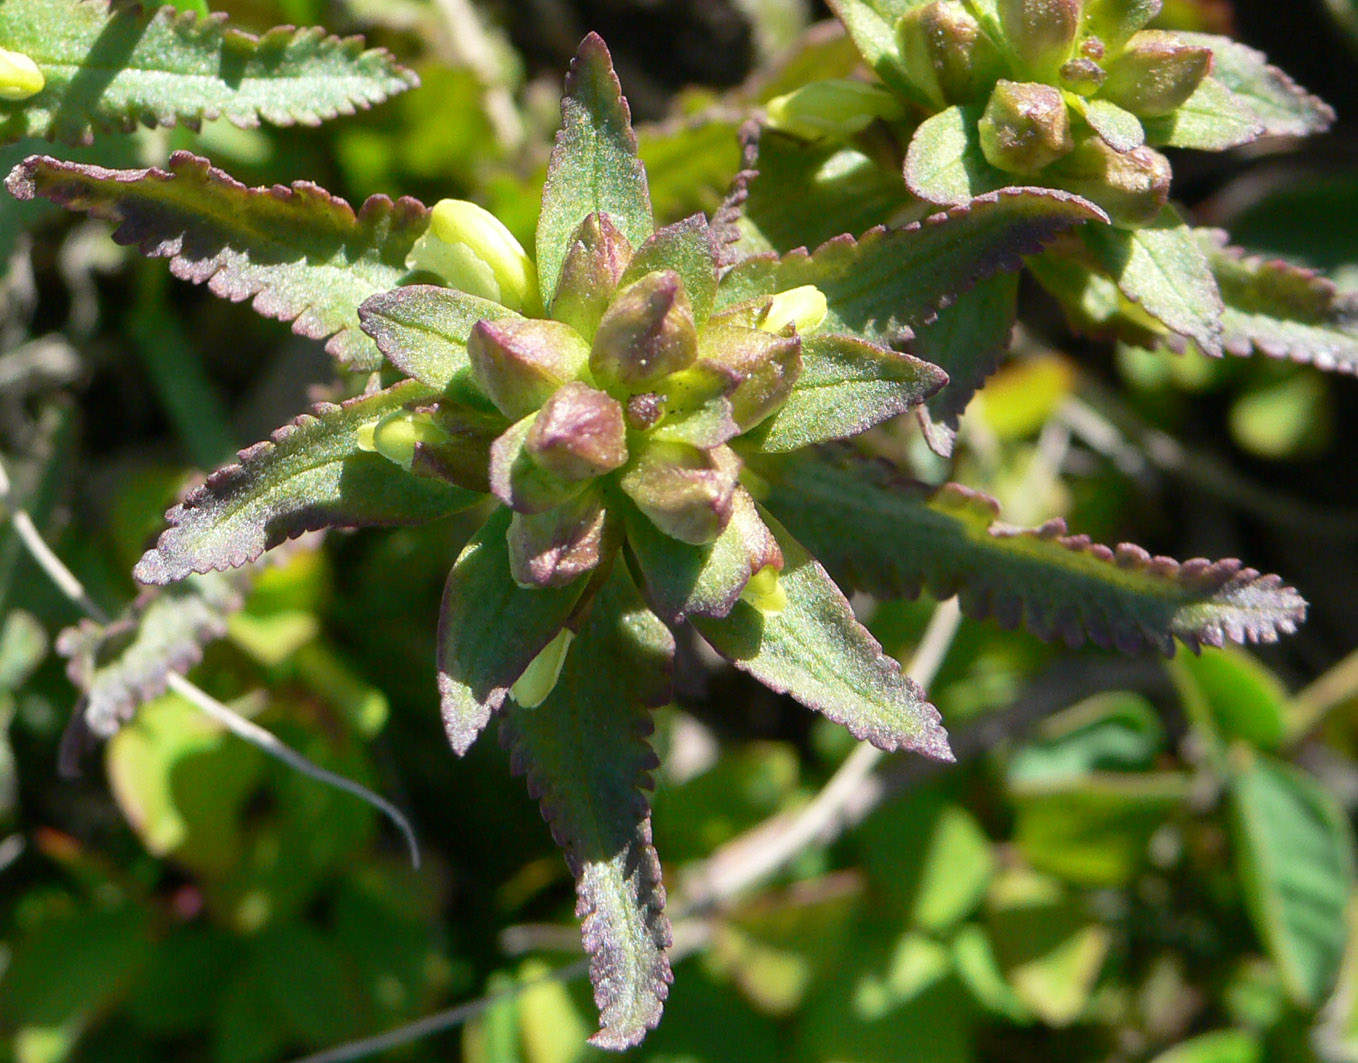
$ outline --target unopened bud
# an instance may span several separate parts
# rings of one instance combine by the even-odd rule
[[[600,321],[589,361],[591,372],[603,383],[616,383],[632,389],[643,389],[690,365],[696,357],[697,331],[690,303],[679,275],[670,269],[650,273],[620,291]]]
[[[788,324],[792,324],[800,335],[809,332],[820,326],[827,314],[828,304],[825,294],[814,285],[804,285],[777,293],[772,298],[759,325],[760,329],[774,333],[781,333]]]
[[[516,420],[538,409],[566,382],[577,378],[588,364],[589,346],[570,326],[555,321],[535,319],[480,320],[472,329],[467,342],[467,351],[475,379],[485,393],[506,416]]]
[[[632,257],[632,249],[626,238],[605,214],[595,212],[588,215],[576,230],[564,260],[551,312],[555,319],[570,325],[587,340],[592,340],[602,316],[614,296],[618,283]]]
[[[1156,217],[1167,202],[1171,178],[1170,164],[1163,155],[1146,146],[1120,153],[1096,135],[1086,138],[1048,174],[1062,187],[1081,195],[1103,208],[1115,223],[1135,227],[1149,222]]]
[[[357,440],[359,449],[377,453],[410,472],[417,444],[434,445],[446,444],[452,437],[436,423],[433,413],[398,410],[386,416],[376,423],[360,427]]]
[[[1093,95],[1106,79],[1107,73],[1099,64],[1090,58],[1080,57],[1070,60],[1062,65],[1059,72],[1062,85],[1071,91],[1083,96]]]
[[[1008,172],[1024,174],[1036,173],[1074,148],[1066,105],[1059,90],[1049,85],[1001,80],[997,83],[978,126],[982,151],[991,165]]]
[[[731,405],[731,417],[741,432],[747,431],[782,407],[790,395],[802,369],[800,337],[724,324],[710,324],[702,337],[699,362],[685,375],[700,374],[726,394]],[[677,404],[682,403],[682,397],[676,396]]]
[[[541,588],[565,586],[597,567],[603,556],[607,515],[599,492],[588,490],[560,505],[539,514],[513,513],[506,537],[511,575],[520,586]]]
[[[510,688],[510,694],[521,707],[528,709],[536,708],[543,703],[555,687],[562,672],[569,648],[574,638],[574,633],[568,628],[563,628],[534,659],[521,676]]]
[[[767,122],[770,127],[808,139],[818,139],[825,136],[845,137],[861,131],[878,119],[898,119],[904,117],[903,107],[893,94],[880,86],[852,79],[831,79],[812,82],[790,93],[770,100],[766,106]]]
[[[568,481],[578,481],[600,476],[624,464],[628,456],[623,408],[617,400],[582,383],[573,382],[563,386],[546,402],[538,413],[525,439],[525,449],[539,466]]]
[[[620,486],[660,531],[683,542],[699,545],[715,540],[730,520],[740,463],[734,452],[724,445],[705,451],[681,443],[664,443],[653,440],[637,462],[621,476]]]
[[[429,271],[442,277],[448,285],[473,295],[488,299],[530,316],[540,316],[542,312],[536,269],[522,246],[508,229],[488,211],[469,201],[444,199],[432,208],[429,228],[416,242],[406,260],[407,268]]]
[[[999,0],[997,4],[1002,30],[1017,55],[1036,72],[1044,73],[1055,70],[1070,56],[1080,25],[1082,10],[1081,0]]]
[[[1210,48],[1192,45],[1169,32],[1151,30],[1138,32],[1130,38],[1124,51],[1110,66],[1107,79],[1099,92],[1100,96],[1141,117],[1157,117],[1170,114],[1188,100],[1212,68],[1213,56]]]
[[[991,40],[982,33],[979,23],[959,0],[936,0],[932,3],[909,8],[897,23],[896,33],[905,68],[911,81],[936,107],[975,100],[998,74],[998,54]]]
[[[45,77],[32,58],[25,54],[0,48],[0,100],[15,101],[26,99],[42,91],[45,86]]]
[[[782,613],[787,606],[787,595],[782,585],[779,571],[774,565],[766,565],[751,576],[740,596],[741,600],[745,601],[763,614],[770,616]]]

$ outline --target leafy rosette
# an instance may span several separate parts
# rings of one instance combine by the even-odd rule
[[[747,210],[742,232],[752,246],[787,250],[799,242],[937,205],[957,206],[1004,187],[1042,187],[1067,191],[1099,207],[1106,225],[1091,225],[1032,261],[1032,275],[1059,301],[1076,328],[1141,344],[1194,345],[1209,356],[1268,348],[1283,334],[1306,335],[1307,343],[1289,345],[1289,356],[1351,371],[1353,364],[1333,353],[1353,349],[1353,326],[1333,314],[1320,331],[1306,300],[1276,301],[1266,320],[1241,292],[1233,261],[1211,253],[1169,200],[1172,172],[1164,148],[1222,151],[1268,135],[1304,135],[1326,129],[1334,113],[1253,50],[1223,37],[1155,28],[1162,0],[831,0],[831,5],[880,83],[848,79],[813,82],[766,103],[766,126],[776,132],[750,140],[750,163],[761,179],[737,191]],[[916,353],[940,360],[952,381],[921,413],[932,446],[947,454],[956,419],[1007,345],[1016,289],[996,281],[961,302],[945,325],[954,343],[917,342]],[[812,181],[826,199],[818,219],[798,218],[788,194]]]

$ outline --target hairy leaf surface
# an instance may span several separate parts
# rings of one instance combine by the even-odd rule
[[[450,743],[458,756],[465,753],[532,661],[560,631],[577,607],[590,579],[588,574],[563,587],[523,588],[512,578],[506,540],[512,515],[509,509],[499,506],[460,554],[449,574],[442,601],[437,650],[438,684],[443,720]]]
[[[981,147],[977,123],[982,113],[981,107],[954,105],[925,119],[912,137],[905,158],[903,172],[905,183],[913,194],[929,202],[945,205],[958,204],[1012,183],[1012,177],[992,167],[986,159]]]
[[[1189,43],[1210,48],[1214,54],[1213,77],[1224,86],[1257,117],[1262,126],[1261,134],[1301,136],[1324,131],[1334,121],[1334,111],[1323,101],[1307,92],[1282,71],[1268,63],[1263,53],[1226,37],[1208,34],[1183,32],[1175,34]]]
[[[498,303],[451,288],[435,285],[408,285],[371,296],[358,307],[358,315],[363,329],[375,342],[382,355],[406,375],[442,391],[458,379],[473,387],[466,344],[472,328],[478,321],[521,317],[517,313]]]
[[[14,196],[26,200],[38,196],[116,224],[114,239],[153,257],[169,258],[172,272],[183,280],[207,285],[214,294],[237,302],[250,299],[252,308],[263,316],[292,322],[293,331],[316,340],[330,337],[326,350],[354,370],[374,370],[382,364],[377,346],[360,330],[357,309],[369,296],[395,287],[407,272],[404,262],[414,242],[427,226],[428,210],[415,199],[372,196],[357,213],[345,201],[308,182],[250,189],[190,152],[174,152],[167,169],[112,170],[35,156],[16,167],[5,183]]]
[[[620,288],[655,270],[672,270],[680,276],[691,304],[696,324],[700,328],[706,323],[716,296],[717,282],[716,262],[717,248],[712,231],[704,215],[696,214],[656,231],[638,248],[619,282]]]
[[[725,618],[691,617],[692,624],[716,650],[773,691],[788,694],[833,721],[844,725],[854,736],[888,752],[905,749],[943,760],[953,759],[937,711],[920,688],[881,647],[855,617],[847,599],[816,560],[783,527],[766,518],[786,561],[780,577],[787,601],[782,612],[765,612],[740,599]]]
[[[1250,142],[1264,133],[1265,128],[1252,109],[1215,78],[1205,77],[1191,97],[1170,115],[1144,120],[1146,140],[1153,145],[1219,151]]]
[[[630,112],[604,41],[592,32],[582,42],[566,78],[566,94],[562,101],[562,127],[557,135],[548,170],[537,231],[536,246],[539,283],[544,303],[550,307],[572,235],[584,217],[594,212],[606,213],[634,248],[643,243],[654,227],[645,169],[638,159],[636,140],[630,121]]]
[[[571,648],[556,687],[545,703],[532,710],[511,703],[500,732],[516,773],[526,774],[530,793],[538,800],[576,880],[577,904],[601,1026],[590,1042],[602,1048],[623,1049],[638,1043],[659,1020],[672,977],[666,951],[672,941],[659,862],[652,844],[649,807],[642,791],[652,787],[650,772],[658,762],[645,740],[652,726],[642,704],[665,700],[674,645],[669,631],[642,605],[623,565],[613,571]]]
[[[6,0],[0,6],[0,43],[35,60],[47,83],[36,96],[20,101],[0,101],[0,143],[31,136],[87,144],[96,132],[131,132],[140,123],[148,126],[184,124],[196,129],[202,121],[222,117],[243,128],[262,123],[316,125],[328,119],[366,109],[419,83],[414,74],[396,64],[384,49],[364,50],[361,37],[337,38],[318,28],[277,27],[260,37],[227,27],[224,13],[203,18],[166,7],[102,0]]]
[[[1270,642],[1295,629],[1305,616],[1306,602],[1276,576],[1262,575],[1234,560],[1177,562],[1124,543],[1113,549],[1069,533],[1059,518],[1032,530],[999,523],[996,502],[958,484],[935,489],[896,476],[886,464],[828,452],[788,467],[780,474],[766,503],[845,586],[885,597],[913,597],[925,590],[938,599],[959,595],[964,613],[977,619],[992,616],[1005,628],[1022,624],[1042,638],[1076,646],[1086,640],[1132,653],[1150,644],[1172,655],[1174,636],[1193,648],[1230,642]]]
[[[161,584],[184,578],[187,574],[238,567],[286,540],[323,527],[415,524],[435,519],[474,503],[483,496],[428,477],[415,476],[378,454],[359,449],[359,430],[391,412],[432,397],[431,390],[411,380],[339,405],[322,403],[262,441],[240,452],[238,463],[218,469],[165,515],[170,526],[136,566],[132,575],[141,582]]]

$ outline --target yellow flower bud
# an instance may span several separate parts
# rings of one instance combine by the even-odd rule
[[[785,610],[787,603],[786,592],[782,585],[779,570],[772,565],[766,565],[752,575],[739,597],[765,615],[777,615]]]
[[[522,246],[508,229],[488,211],[469,201],[446,199],[437,203],[432,210],[429,228],[416,242],[406,261],[407,268],[425,270],[438,274],[451,286],[469,294],[492,300],[529,316],[541,316],[543,312],[535,267]]]
[[[0,99],[11,101],[23,100],[42,91],[45,86],[45,77],[34,61],[28,55],[0,48]]]
[[[815,329],[824,321],[827,313],[827,298],[815,285],[803,285],[774,295],[758,327],[768,332],[779,333],[789,324],[794,324],[798,333],[805,333]]]
[[[417,444],[438,445],[451,441],[449,434],[435,423],[429,414],[399,410],[372,424],[361,426],[357,434],[358,447],[362,450],[377,453],[410,472]]]
[[[521,676],[511,687],[510,694],[522,708],[534,708],[542,704],[553,690],[560,676],[574,633],[568,628],[563,628],[549,644],[535,657]]]
[[[829,79],[810,83],[790,93],[770,100],[766,106],[768,125],[807,139],[817,139],[828,135],[844,137],[861,131],[877,119],[898,119],[904,116],[902,105],[890,92],[879,86],[851,79]]]

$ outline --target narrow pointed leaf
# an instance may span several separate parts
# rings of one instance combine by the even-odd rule
[[[1084,241],[1124,295],[1173,332],[1193,341],[1204,354],[1214,357],[1222,356],[1222,301],[1206,257],[1194,238],[1193,233],[1168,206],[1153,224],[1132,231],[1105,226],[1086,227],[1082,233]]]
[[[1018,274],[997,274],[981,282],[939,313],[936,321],[918,330],[908,345],[910,353],[936,365],[947,374],[948,382],[918,410],[927,441],[935,452],[945,457],[951,454],[958,419],[975,393],[998,367],[1009,345],[1016,313]]]
[[[1262,134],[1302,136],[1324,131],[1334,120],[1334,111],[1325,102],[1310,94],[1279,69],[1269,64],[1263,53],[1225,37],[1207,34],[1183,32],[1176,35],[1188,43],[1211,48],[1214,60],[1212,76],[1253,112],[1262,125]]]
[[[937,711],[920,689],[856,619],[847,599],[819,564],[784,528],[766,517],[786,561],[780,579],[787,601],[783,611],[766,613],[740,599],[725,618],[691,617],[692,624],[718,652],[775,692],[786,693],[884,751],[906,749],[944,760],[953,759]]]
[[[184,578],[190,573],[238,567],[288,539],[323,527],[415,524],[438,518],[474,503],[483,496],[428,477],[415,476],[380,455],[359,449],[359,430],[404,407],[430,398],[431,391],[409,380],[383,391],[335,405],[322,403],[273,434],[271,438],[240,452],[238,463],[220,468],[165,515],[170,527],[138,563],[133,574],[140,582],[161,584]]]
[[[318,28],[277,27],[260,37],[227,27],[225,14],[201,18],[165,7],[100,0],[6,0],[0,7],[0,43],[35,60],[47,83],[37,95],[21,101],[0,101],[0,143],[31,136],[87,144],[96,132],[130,132],[138,126],[185,124],[195,129],[205,120],[224,117],[238,126],[317,124],[324,120],[368,108],[419,83],[413,73],[398,66],[383,49],[364,50],[361,37],[337,38]]]
[[[1174,636],[1193,648],[1230,642],[1271,642],[1295,629],[1305,616],[1306,602],[1276,576],[1263,575],[1232,560],[1179,562],[1151,555],[1130,543],[1109,548],[1068,532],[1063,521],[1054,520],[1032,530],[998,522],[998,506],[992,499],[957,484],[935,489],[896,476],[887,465],[842,454],[803,461],[783,471],[766,503],[846,587],[884,597],[913,597],[925,590],[938,599],[959,595],[964,613],[977,619],[992,615],[1004,628],[1023,624],[1039,637],[1075,646],[1087,640],[1133,653],[1150,644],[1172,655]]]
[[[751,437],[762,452],[775,453],[799,449],[813,444],[853,436],[920,403],[946,383],[948,376],[932,364],[850,336],[819,333],[806,337],[802,349],[802,371],[786,404],[751,432]]]
[[[1196,239],[1209,259],[1225,305],[1223,346],[1229,353],[1241,356],[1259,352],[1272,357],[1312,364],[1320,369],[1353,375],[1358,371],[1358,294],[1343,292],[1322,275],[1280,260],[1253,256],[1226,243],[1227,234],[1216,230],[1195,230]]]
[[[290,187],[248,188],[190,152],[175,152],[166,169],[112,170],[35,156],[16,167],[7,180],[7,188],[22,201],[42,196],[65,207],[117,224],[113,237],[120,244],[136,245],[144,255],[169,258],[172,272],[181,279],[208,286],[213,293],[236,302],[248,299],[259,314],[292,323],[294,332],[315,339],[330,338],[326,349],[353,370],[373,370],[382,364],[376,344],[359,329],[358,306],[371,295],[395,287],[406,273],[405,256],[426,225],[428,212],[418,201],[374,196],[356,214],[349,204],[309,182],[296,182]]]
[[[1251,142],[1264,133],[1265,128],[1251,109],[1219,81],[1207,76],[1187,101],[1169,115],[1144,120],[1146,140],[1152,145],[1219,151]]]
[[[695,322],[700,329],[710,314],[717,290],[716,256],[717,248],[712,231],[703,215],[697,214],[656,231],[638,248],[619,282],[619,289],[653,271],[672,270],[680,276],[693,311]]]
[[[472,328],[478,321],[521,317],[503,305],[455,289],[434,285],[408,285],[371,296],[358,307],[358,315],[363,329],[375,342],[381,353],[404,374],[442,391],[456,381],[474,390],[466,344]]]
[[[495,711],[502,706],[511,687],[537,655],[551,642],[574,612],[589,582],[586,575],[564,587],[524,588],[512,578],[506,539],[511,519],[511,511],[499,506],[461,553],[450,572],[444,591],[439,624],[437,663],[442,716],[450,743],[459,756],[467,751]]]
[[[1346,913],[1355,883],[1353,837],[1348,818],[1321,784],[1291,766],[1261,755],[1250,756],[1240,751],[1244,766],[1232,775],[1230,786],[1233,844],[1246,906],[1289,995],[1302,1007],[1316,1007],[1328,994],[1340,969],[1348,927]]]
[[[1069,193],[1042,189],[1003,189],[914,224],[896,229],[874,228],[856,240],[847,234],[828,241],[811,253],[799,248],[779,260],[752,257],[722,280],[716,311],[722,310],[761,290],[765,295],[812,283],[826,295],[829,313],[821,327],[826,333],[849,332],[876,343],[888,343],[914,327],[932,322],[939,309],[988,275],[1020,269],[1022,256],[1037,251],[1070,227],[1087,220],[1107,220],[1095,206]]]
[[[501,739],[511,753],[514,772],[526,775],[530,793],[538,800],[576,880],[577,906],[601,1026],[590,1042],[602,1048],[623,1049],[638,1043],[659,1020],[672,978],[667,952],[671,938],[659,861],[652,845],[649,809],[643,791],[652,787],[650,772],[658,762],[645,740],[651,729],[650,717],[637,702],[665,695],[674,645],[668,630],[643,607],[622,565],[616,567],[568,654],[561,676],[548,700],[534,710],[511,705],[502,728]]]
[[[591,212],[605,212],[634,248],[642,244],[654,229],[645,171],[639,160],[628,107],[606,46],[598,34],[590,33],[582,42],[566,79],[566,94],[562,102],[562,124],[551,156],[537,230],[537,263],[542,300],[550,307],[570,241],[581,221]]]

